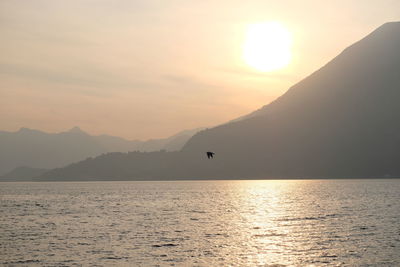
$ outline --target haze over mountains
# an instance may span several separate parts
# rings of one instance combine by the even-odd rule
[[[143,151],[155,151],[162,150],[171,151],[180,150],[186,141],[195,133],[201,129],[187,130],[164,139],[155,139],[144,141],[135,140],[131,141],[118,137],[106,135],[92,136],[83,131],[78,127],[74,127],[68,131],[57,133],[46,133],[41,131],[23,128],[16,132],[10,132],[0,131],[0,175],[11,171],[13,172],[6,175],[12,178],[19,176],[22,178],[28,178],[30,169],[32,175],[39,174],[45,170],[63,166],[105,153],[112,152]],[[19,168],[14,171],[12,171],[15,168]]]
[[[240,120],[202,131],[193,136],[179,152],[123,153],[112,153],[50,171],[39,177],[40,180],[107,180],[180,179],[230,179],[261,178],[341,178],[400,177],[400,106],[398,102],[400,98],[400,21],[385,24],[360,41],[349,47],[326,65],[290,88],[285,94],[270,104]],[[205,156],[206,151],[216,152],[216,157],[209,161]]]

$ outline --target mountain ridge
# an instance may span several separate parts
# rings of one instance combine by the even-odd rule
[[[322,67],[291,87],[287,92],[263,108],[262,114],[243,119],[198,132],[184,146],[180,152],[168,154],[151,154],[104,155],[101,159],[103,171],[113,169],[115,177],[126,179],[219,179],[249,178],[253,179],[276,178],[339,178],[346,177],[363,178],[400,176],[400,125],[397,118],[400,114],[400,107],[395,99],[400,99],[400,22],[392,22],[383,25],[359,41],[350,46]],[[88,177],[106,179],[100,171],[96,171],[96,158],[87,165],[82,163],[46,173],[40,178],[45,179],[69,178],[73,176],[82,179]],[[207,160],[204,155],[205,150],[217,153],[213,160]],[[163,157],[164,161],[155,160],[151,158]],[[119,168],[127,170],[121,174]]]
[[[102,135],[92,136],[76,126],[68,130],[56,133],[49,133],[38,130],[23,127],[14,132],[0,131],[0,175],[8,173],[18,167],[25,166],[35,169],[50,169],[63,166],[83,160],[88,157],[92,157],[111,152],[146,151],[152,151],[163,150],[172,151],[179,150],[188,139],[197,131],[201,129],[185,130],[174,135],[163,139],[153,139],[145,141],[133,140],[129,140],[119,137],[107,135]]]

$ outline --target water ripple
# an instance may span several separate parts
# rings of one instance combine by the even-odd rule
[[[215,181],[181,182],[113,182],[71,183],[0,183],[0,265],[13,266],[39,265],[44,266],[263,266],[275,267],[288,266],[400,266],[400,230],[399,226],[400,210],[400,180],[334,180],[314,181]]]

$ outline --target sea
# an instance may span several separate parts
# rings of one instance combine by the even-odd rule
[[[400,266],[400,179],[371,179],[349,180],[273,180],[239,181],[235,180],[215,181],[117,182],[4,182],[0,183],[0,266],[7,266],[276,266]]]

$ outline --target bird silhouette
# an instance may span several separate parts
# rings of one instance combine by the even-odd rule
[[[208,159],[212,159],[213,158],[215,153],[213,152],[207,151],[209,152],[206,152]]]

